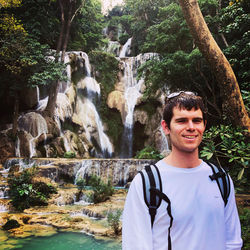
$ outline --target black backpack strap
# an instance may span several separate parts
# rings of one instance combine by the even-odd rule
[[[149,213],[151,217],[151,224],[152,228],[157,210],[157,209],[160,205],[162,199],[155,195],[154,194],[152,195],[150,190],[151,188],[155,188],[161,191],[162,191],[162,184],[160,174],[158,169],[156,165],[152,164],[154,165],[149,165],[145,166],[143,170],[139,172],[141,174],[143,185],[144,200],[149,209]]]
[[[162,200],[166,201],[168,203],[167,210],[168,214],[170,218],[170,224],[168,230],[168,250],[172,250],[170,231],[171,228],[173,223],[173,217],[171,211],[171,203],[169,199],[162,191],[162,183],[159,171],[156,165],[152,164],[154,165],[147,165],[143,170],[139,172],[141,175],[143,184],[143,188],[144,198],[145,202],[148,207],[150,216],[151,216],[151,226],[152,228],[157,210],[157,209],[160,205]]]
[[[169,198],[161,191],[157,189],[152,187],[151,189],[150,187],[151,194],[154,194],[161,199],[167,202],[168,203],[167,210],[168,214],[170,218],[170,224],[168,230],[168,250],[171,250],[172,249],[171,240],[170,230],[172,226],[173,222],[173,217],[171,211],[171,203]]]
[[[228,198],[230,194],[230,182],[228,174],[222,167],[216,166],[212,164],[209,162],[206,163],[211,167],[213,174],[209,176],[212,181],[216,180],[218,186],[223,200],[226,207],[228,200]]]

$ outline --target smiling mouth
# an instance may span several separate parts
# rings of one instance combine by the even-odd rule
[[[183,135],[184,138],[190,139],[194,139],[198,136],[196,135]]]

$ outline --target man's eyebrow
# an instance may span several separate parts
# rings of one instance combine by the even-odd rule
[[[194,118],[192,119],[194,120],[203,120],[203,117],[196,117]]]
[[[174,119],[177,121],[182,120],[186,120],[189,118],[185,117],[178,117]],[[203,117],[195,117],[193,118],[191,119],[193,120],[203,120]]]

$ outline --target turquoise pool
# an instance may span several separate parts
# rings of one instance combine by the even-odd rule
[[[94,237],[87,235],[83,233],[67,232],[60,232],[51,236],[41,237],[28,237],[23,239],[19,239],[13,238],[13,242],[11,239],[7,242],[0,242],[0,249],[13,249],[32,250],[36,249],[37,250],[79,250],[77,249],[86,250],[121,250],[121,243],[117,241],[111,240],[105,240],[95,239]]]

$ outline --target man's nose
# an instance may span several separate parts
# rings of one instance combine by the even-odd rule
[[[194,129],[194,125],[193,121],[189,121],[187,125],[187,129],[192,130]]]

